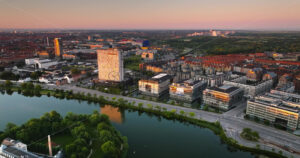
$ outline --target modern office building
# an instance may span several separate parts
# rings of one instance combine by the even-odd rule
[[[232,86],[228,85],[224,85],[220,87],[212,87],[204,90],[203,93],[203,100],[204,104],[205,104],[212,107],[217,108],[224,111],[230,110],[232,108],[238,103],[242,101],[243,99],[243,90],[237,87]]]
[[[120,82],[124,80],[124,70],[122,53],[119,49],[111,48],[107,49],[103,49],[97,50],[98,62],[98,79],[101,81],[111,81]]]
[[[61,40],[60,38],[54,38],[54,46],[55,56],[60,58],[62,56],[63,52]]]
[[[300,112],[300,95],[273,90],[272,89],[271,93],[267,93],[263,95],[255,97],[255,98],[248,100],[247,105],[247,109],[246,114],[252,117],[256,117],[261,119],[262,120],[266,120],[270,121],[270,123],[282,126],[290,130],[295,130],[299,128],[300,128],[300,122],[299,118]]]
[[[203,90],[206,88],[208,82],[196,80],[190,79],[182,82],[172,83],[172,86],[171,84],[169,89],[170,97],[170,98],[181,101],[191,103],[201,98]]]
[[[166,93],[168,93],[169,90],[169,86],[171,82],[172,77],[169,75],[165,73],[161,73],[149,79],[145,79],[139,80],[139,91],[143,94],[158,97]]]

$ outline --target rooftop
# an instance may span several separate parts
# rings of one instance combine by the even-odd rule
[[[248,101],[259,103],[266,106],[270,106],[285,110],[296,113],[299,113],[300,115],[300,103],[298,102],[293,101],[289,96],[283,94],[277,93],[266,93],[266,94],[259,96],[258,96],[253,99],[252,99]]]
[[[29,152],[24,151],[20,149],[16,149],[18,148],[8,146],[8,147],[4,145],[2,145],[1,148],[2,148],[4,153],[9,154],[11,154],[17,157],[32,158],[40,158],[40,157]]]
[[[224,85],[220,87],[212,87],[208,89],[212,90],[217,91],[225,93],[231,93],[236,90],[240,88],[228,85]]]

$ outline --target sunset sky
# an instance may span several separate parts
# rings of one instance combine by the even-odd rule
[[[275,30],[300,30],[300,0],[0,0],[0,28],[35,28],[74,29],[252,29]]]

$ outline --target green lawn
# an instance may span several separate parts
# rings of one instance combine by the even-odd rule
[[[51,141],[55,143],[57,145],[59,145],[63,147],[67,145],[68,144],[69,144],[75,140],[70,134],[60,134],[52,136],[51,137]],[[47,140],[43,141],[46,143],[47,143]]]

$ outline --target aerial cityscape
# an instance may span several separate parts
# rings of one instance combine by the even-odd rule
[[[193,157],[216,158],[300,158],[300,1],[295,0],[277,1],[265,0],[225,1],[217,0],[157,1],[131,0],[127,1],[81,0],[46,1],[26,0],[0,0],[0,158],[172,158],[189,158]]]

